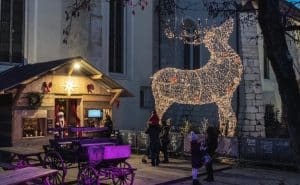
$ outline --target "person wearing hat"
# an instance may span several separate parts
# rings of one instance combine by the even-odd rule
[[[148,124],[157,125],[159,125],[159,118],[155,110],[154,109],[151,113],[151,115],[149,119],[148,120]]]
[[[159,136],[160,132],[159,119],[155,111],[152,111],[152,113],[149,119],[148,120],[148,126],[145,132],[145,133],[149,135],[150,143],[150,150],[151,162],[152,166],[158,166],[160,161],[159,160],[160,144],[160,140]]]
[[[199,185],[201,184],[198,179],[198,169],[202,167],[205,162],[204,163],[204,158],[206,154],[205,148],[204,147],[202,143],[198,141],[198,137],[192,130],[190,134],[191,144],[191,155],[192,173],[193,185]]]
[[[207,154],[208,153],[212,158],[215,154],[215,152],[218,146],[218,131],[215,127],[211,126],[209,126],[206,131],[205,137],[206,135],[205,141]],[[206,166],[207,176],[204,180],[208,182],[212,182],[214,181],[213,168],[213,161],[211,160]]]

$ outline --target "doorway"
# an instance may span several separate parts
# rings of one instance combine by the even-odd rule
[[[57,120],[58,116],[57,117],[58,112],[63,112],[64,114],[65,122],[67,127],[75,127],[80,125],[80,121],[79,110],[81,99],[71,99],[57,98],[59,99],[55,99],[55,122],[59,121]]]

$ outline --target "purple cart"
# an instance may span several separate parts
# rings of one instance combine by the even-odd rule
[[[83,144],[81,148],[85,148],[86,153],[88,158],[88,162],[84,164],[81,164],[80,171],[78,175],[78,184],[82,185],[91,184],[100,184],[100,182],[110,179],[112,180],[113,184],[118,185],[125,184],[132,185],[134,180],[134,173],[135,169],[132,168],[130,164],[125,161],[131,156],[131,150],[130,145],[113,145],[101,143],[94,143],[92,144]]]
[[[72,138],[68,138],[58,139],[53,139],[49,140],[50,145],[44,145],[45,154],[44,163],[44,167],[58,170],[58,173],[50,178],[50,182],[55,185],[64,184],[66,173],[67,175],[67,169],[75,164],[78,164],[78,184],[83,185],[97,185],[104,181],[112,180],[113,184],[116,185],[127,184],[132,185],[134,180],[134,171],[137,169],[133,169],[130,164],[125,161],[131,156],[131,149],[130,145],[119,145],[117,140],[112,138],[86,138],[80,137]],[[75,131],[79,131],[77,127]]]

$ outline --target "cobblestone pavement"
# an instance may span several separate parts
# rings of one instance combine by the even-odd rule
[[[220,171],[215,173],[215,182],[208,183],[203,181],[204,176],[200,176],[199,179],[202,185],[300,185],[300,173],[287,171],[283,171],[271,169],[266,169],[244,168],[232,168],[232,169]],[[193,180],[187,180],[182,182],[172,183],[172,185],[191,185]]]
[[[215,176],[215,182],[208,183],[203,181],[203,179],[205,176],[205,169],[201,168],[199,171],[199,179],[202,185],[300,185],[300,173],[296,172],[272,169],[252,168],[231,167],[227,165],[214,164]],[[135,177],[134,185],[192,185],[191,174],[191,168],[190,161],[182,159],[175,159],[171,158],[170,163],[166,164],[162,164],[158,167],[151,167],[149,159],[147,164],[141,163],[142,155],[132,155],[132,157],[127,160],[132,166],[132,167],[137,169]],[[77,184],[77,175],[78,171],[76,166],[72,167],[74,168],[68,169],[68,173],[66,179],[66,185],[70,185]],[[112,184],[111,180],[110,181],[102,182],[102,185],[107,184]]]
[[[203,181],[203,178],[205,178],[205,169],[201,168],[199,171],[199,179],[202,185],[300,185],[300,173],[289,171],[279,170],[273,169],[251,168],[231,167],[227,165],[214,164],[215,176],[215,182],[208,183]],[[191,168],[190,161],[178,159],[170,159],[170,163],[166,164],[162,164],[158,167],[152,167],[149,162],[145,164],[141,162],[142,155],[133,155],[128,161],[133,167],[137,169],[135,177],[134,185],[192,185],[191,174]],[[77,171],[76,167],[68,171],[67,182],[70,182],[67,184],[76,184]],[[103,183],[106,184],[112,184],[110,180]]]
[[[162,164],[158,167],[151,167],[149,159],[147,164],[141,163],[142,155],[132,155],[132,157],[127,160],[132,166],[132,167],[137,169],[135,174],[135,178],[134,185],[149,185],[164,184],[179,180],[183,180],[190,179],[191,173],[191,166],[190,161],[182,159],[170,159],[170,163]],[[68,169],[67,179],[66,177],[67,184],[76,184],[77,172],[78,172],[76,168]],[[228,165],[215,164],[214,167],[215,169],[220,170],[228,167]],[[206,171],[202,168],[199,173],[203,173]],[[111,184],[111,181],[106,181],[105,184]]]

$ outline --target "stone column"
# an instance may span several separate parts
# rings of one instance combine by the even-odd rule
[[[260,68],[258,48],[257,41],[257,21],[252,15],[252,18],[248,17],[251,20],[245,20],[244,17],[249,15],[244,14],[240,14],[240,39],[241,45],[240,50],[242,62],[244,67],[244,71],[239,89],[240,97],[239,124],[239,131],[242,136],[265,137],[264,115],[265,109],[264,110],[263,95],[262,84],[260,74]]]

